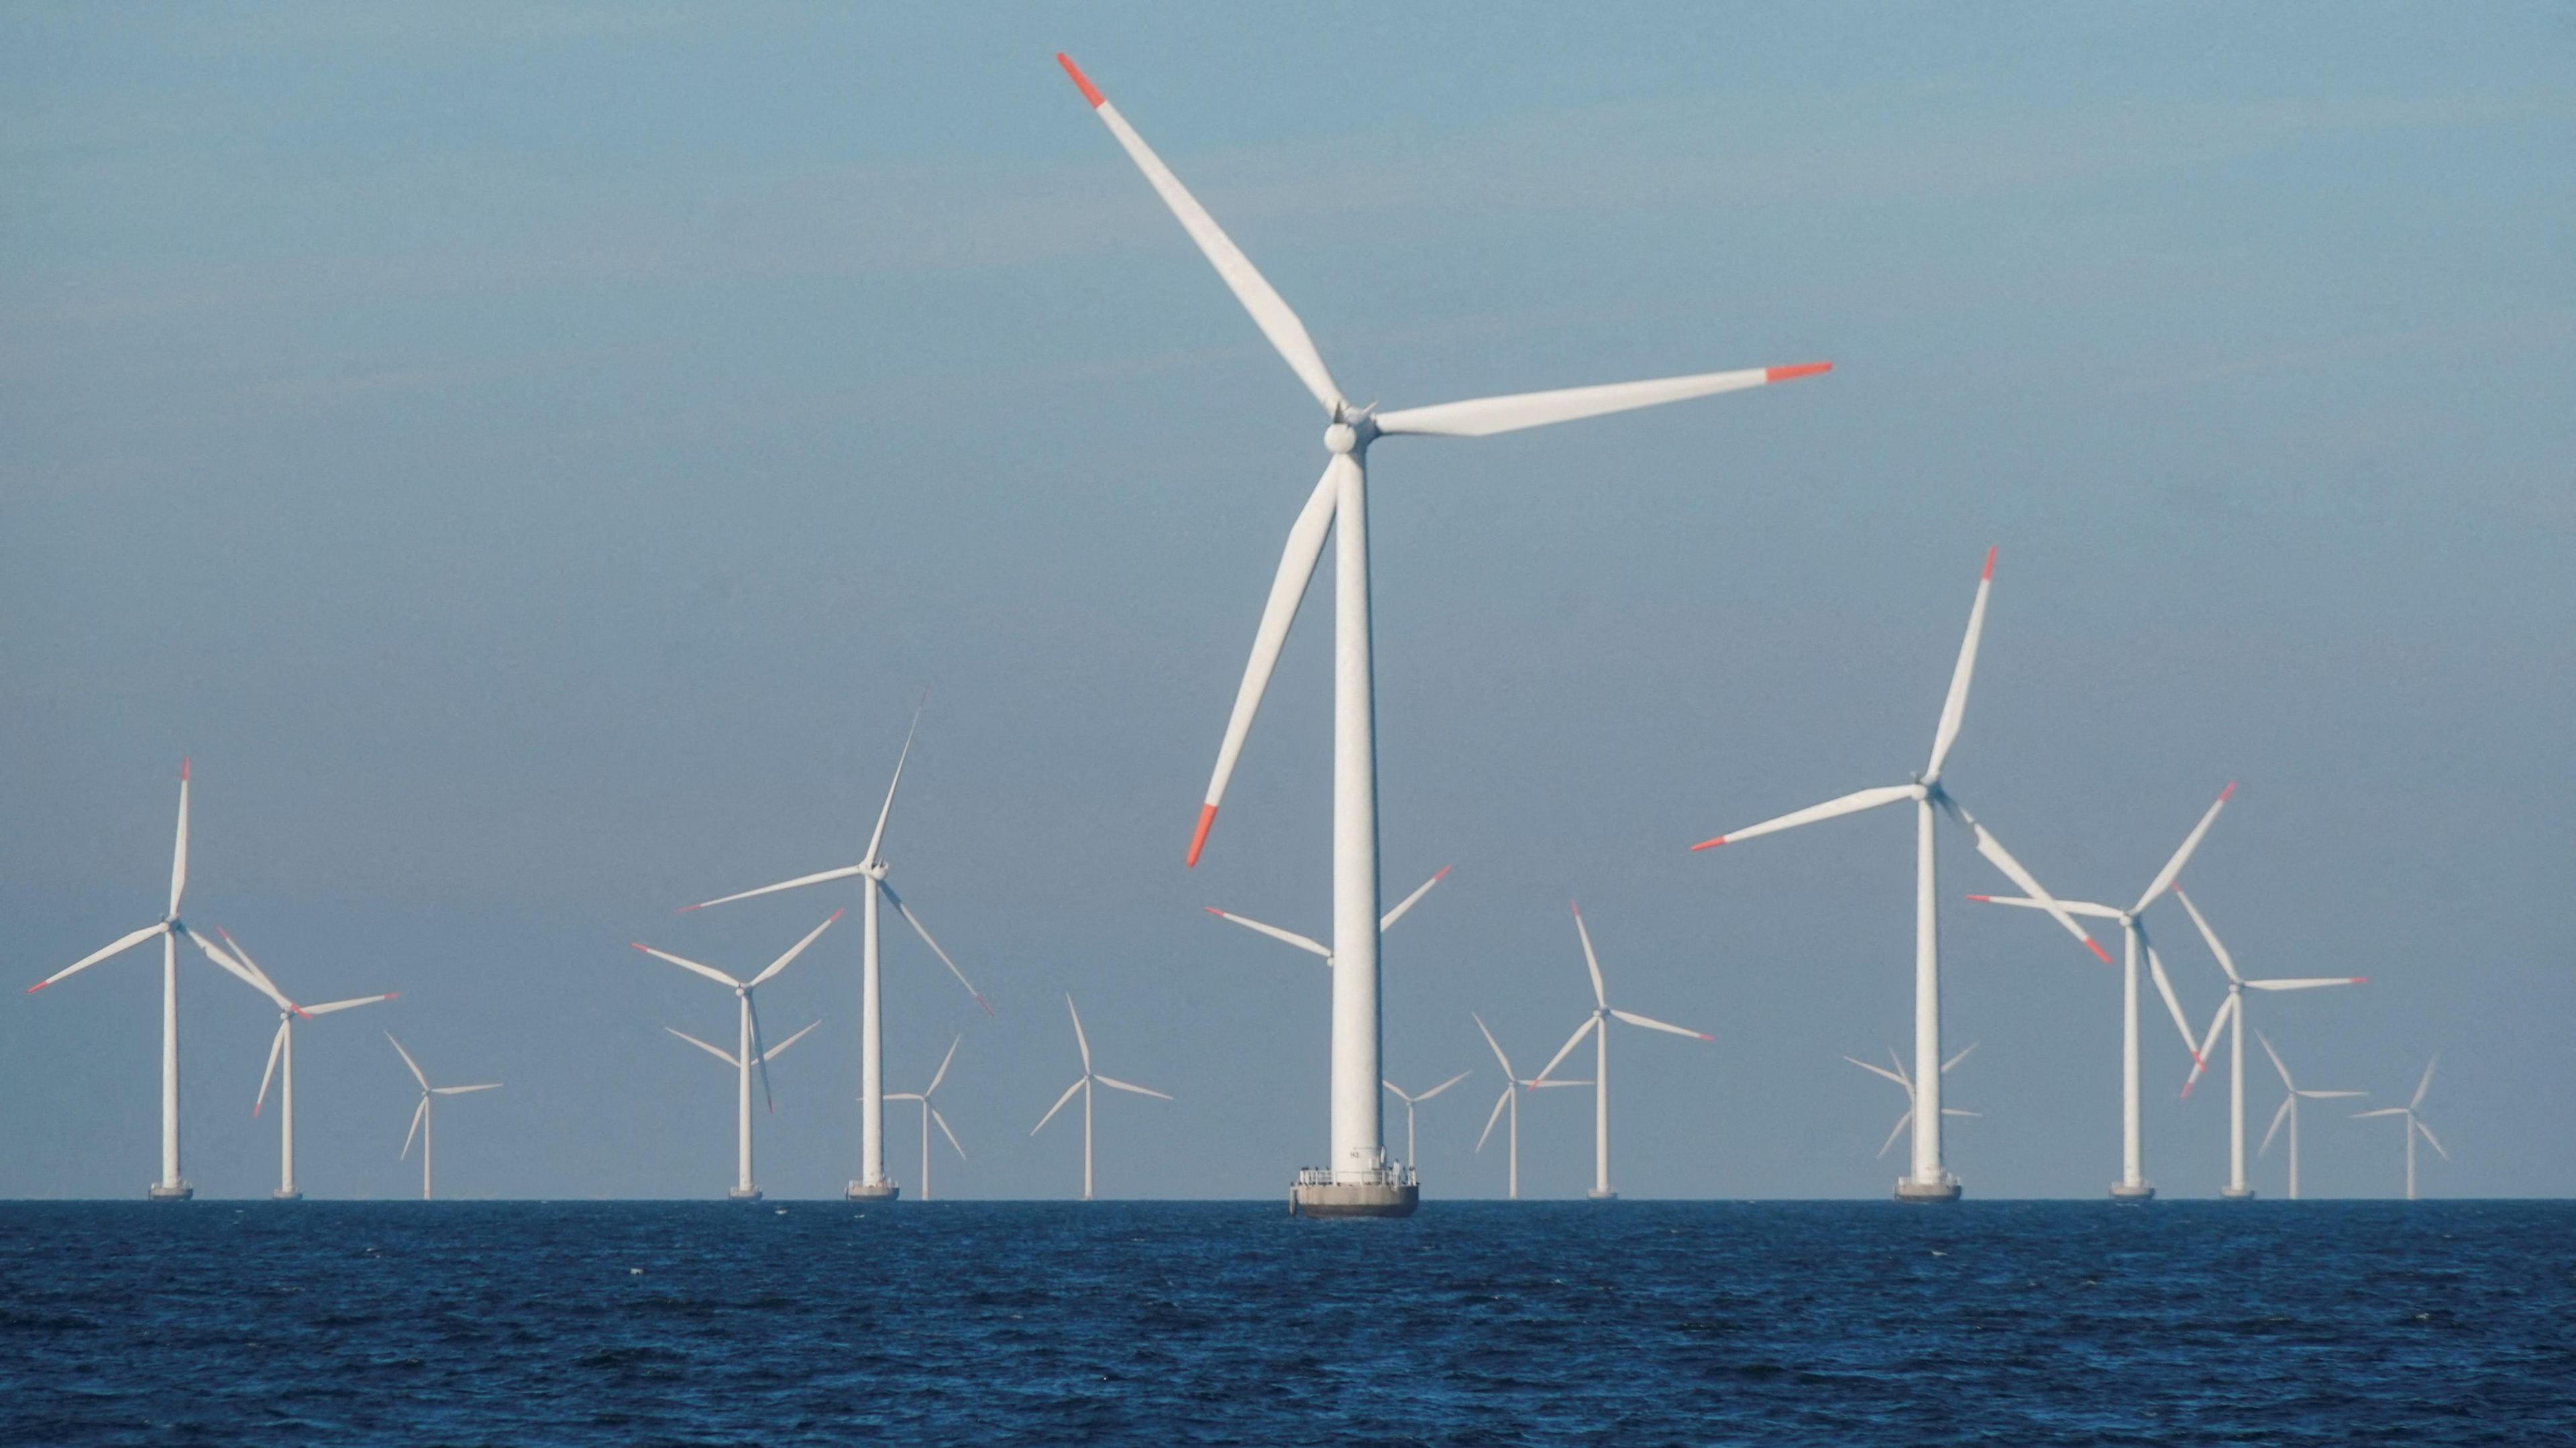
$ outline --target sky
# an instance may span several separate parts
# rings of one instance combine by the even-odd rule
[[[1454,866],[1386,947],[1386,1070],[1408,1089],[1475,1072],[1419,1113],[1426,1196],[1499,1196],[1500,1144],[1473,1150],[1501,1082],[1471,1010],[1527,1070],[1589,1009],[1568,901],[1582,901],[1617,1005],[1714,1035],[1617,1039],[1614,1185],[1642,1197],[1883,1197],[1897,1090],[1855,1068],[1911,1031],[1911,828],[1889,811],[1694,855],[1692,841],[1921,769],[1985,549],[2001,550],[1976,687],[1946,782],[2055,893],[2127,903],[2229,779],[2240,788],[2183,879],[2250,975],[2363,975],[2367,986],[2255,1001],[2298,1082],[2400,1103],[2438,1050],[2424,1190],[2449,1197],[2576,1193],[2570,721],[2576,710],[2576,18],[2549,6],[1981,8],[1697,6],[871,7],[451,4],[437,7],[13,7],[0,34],[0,962],[31,984],[160,912],[180,757],[195,760],[189,922],[227,927],[301,1000],[400,990],[298,1035],[300,1176],[316,1196],[400,1197],[417,1181],[396,1153],[417,1092],[380,1033],[396,1030],[436,1079],[507,1083],[440,1112],[442,1196],[689,1198],[731,1186],[731,1073],[663,1032],[728,1033],[726,993],[628,945],[753,970],[857,894],[837,884],[682,917],[678,904],[858,860],[917,697],[930,694],[887,844],[895,884],[995,1006],[988,1018],[908,933],[886,936],[888,1088],[915,1089],[962,1036],[941,1102],[970,1156],[934,1166],[940,1195],[1049,1198],[1079,1190],[1078,1131],[1029,1129],[1077,1071],[1068,993],[1105,1071],[1173,1094],[1098,1103],[1102,1195],[1271,1199],[1326,1150],[1327,983],[1313,959],[1204,915],[1215,904],[1315,934],[1328,929],[1329,563],[1288,649],[1202,865],[1181,860],[1279,546],[1323,459],[1317,412],[1052,62],[1070,50],[1301,313],[1345,388],[1387,404],[1831,358],[1825,379],[1484,441],[1391,441],[1371,455],[1384,867],[1389,897]],[[2003,883],[1952,833],[1941,852],[1947,1040],[1980,1047],[1951,1077],[1951,1162],[1974,1197],[2098,1197],[2118,1171],[2118,979],[2044,920],[1962,900]],[[158,964],[142,951],[0,1008],[0,1196],[135,1197],[157,1168]],[[833,1196],[857,1170],[856,912],[762,993],[770,1033],[823,1023],[776,1067],[758,1174],[773,1196]],[[259,1196],[275,1182],[274,1118],[249,1111],[275,1012],[192,957],[181,961],[187,1175],[206,1196]],[[2225,1176],[2225,1090],[2177,1096],[2189,1059],[2150,993],[2143,1029],[2148,1174],[2168,1195],[2212,1196]],[[2316,1103],[2302,1128],[2309,1195],[2394,1195],[2400,1134]],[[1570,1090],[1523,1102],[1524,1193],[1574,1196],[1590,1185],[1590,1101]],[[2148,916],[2196,1030],[2223,1000],[2220,971],[2169,901]],[[918,1119],[894,1109],[890,1169],[918,1177]],[[2255,1051],[2246,1110],[2259,1132],[2281,1089]]]

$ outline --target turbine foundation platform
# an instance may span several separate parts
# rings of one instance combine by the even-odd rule
[[[153,1201],[184,1201],[193,1198],[193,1186],[183,1183],[173,1185],[154,1184],[147,1189],[147,1199]]]
[[[1601,1189],[1594,1189],[1587,1192],[1588,1200],[1603,1202],[1617,1201],[1619,1195],[1615,1190]]]
[[[304,1194],[298,1189],[282,1188],[272,1192],[272,1200],[289,1201],[301,1200]]]
[[[1412,1170],[1399,1168],[1340,1175],[1326,1169],[1302,1169],[1292,1186],[1289,1203],[1292,1216],[1321,1217],[1404,1217],[1412,1215],[1419,1203],[1419,1185]]]
[[[2255,1199],[2257,1194],[2254,1188],[2229,1187],[2222,1189],[2221,1199],[2232,1201],[2249,1201]]]
[[[891,1181],[873,1183],[853,1181],[847,1184],[845,1196],[847,1200],[858,1202],[892,1202],[900,1197],[900,1187]]]
[[[2155,1196],[2155,1188],[2150,1184],[2142,1181],[2137,1183],[2115,1183],[2108,1189],[2111,1200],[2123,1202],[2142,1202],[2150,1200]]]
[[[1960,1199],[1962,1192],[1960,1183],[1954,1178],[1933,1182],[1920,1182],[1910,1179],[1899,1179],[1895,1189],[1895,1199],[1901,1203],[1924,1204],[1954,1203]]]
[[[755,1202],[762,1199],[763,1194],[758,1188],[738,1188],[729,1190],[728,1197],[732,1201]]]

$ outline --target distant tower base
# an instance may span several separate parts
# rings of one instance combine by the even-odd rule
[[[2221,1196],[2222,1200],[2239,1201],[2249,1201],[2255,1199],[2257,1192],[2251,1187],[2242,1188],[2230,1187],[2222,1189]]]
[[[170,1186],[155,1184],[147,1188],[147,1199],[154,1201],[184,1201],[193,1198],[193,1187],[184,1183]]]
[[[2143,1181],[2138,1183],[2115,1183],[2108,1189],[2111,1200],[2125,1202],[2144,1202],[2155,1197],[2155,1187]]]
[[[1588,1199],[1595,1201],[1604,1202],[1614,1201],[1618,1199],[1618,1194],[1615,1190],[1601,1189],[1594,1189],[1587,1192]]]
[[[761,1200],[763,1195],[758,1188],[737,1188],[729,1190],[728,1194],[729,1200],[745,1202],[755,1202]]]
[[[1938,1203],[1954,1203],[1960,1199],[1962,1190],[1958,1179],[1945,1175],[1944,1179],[1936,1182],[1920,1182],[1910,1179],[1900,1179],[1895,1186],[1895,1199],[1901,1203],[1931,1204]]]
[[[1290,1191],[1291,1216],[1322,1217],[1408,1217],[1419,1205],[1418,1179],[1410,1169],[1400,1167],[1358,1174],[1339,1174],[1324,1168],[1301,1169]]]
[[[304,1194],[299,1189],[282,1188],[272,1192],[272,1199],[280,1201],[292,1201],[301,1200]]]
[[[847,1200],[858,1202],[891,1202],[899,1199],[901,1187],[890,1181],[871,1183],[853,1181],[848,1183],[845,1194]]]

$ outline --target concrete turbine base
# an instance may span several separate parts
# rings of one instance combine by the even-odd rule
[[[1615,1190],[1603,1189],[1593,1189],[1586,1192],[1589,1200],[1600,1202],[1616,1201],[1619,1195]]]
[[[2112,1200],[2122,1202],[2144,1202],[2155,1197],[2155,1188],[2150,1184],[2142,1181],[2137,1183],[2115,1183],[2108,1190]]]
[[[1895,1187],[1895,1198],[1898,1202],[1919,1204],[1954,1203],[1960,1199],[1962,1192],[1959,1182],[1955,1179],[1927,1183],[1902,1178]]]
[[[279,1189],[272,1192],[272,1199],[280,1201],[292,1201],[301,1200],[304,1194],[300,1190],[294,1189]]]
[[[147,1199],[153,1201],[184,1201],[193,1198],[193,1186],[183,1183],[174,1186],[152,1185],[147,1189]]]
[[[845,1195],[847,1200],[858,1202],[893,1202],[900,1197],[900,1186],[890,1181],[871,1183],[852,1181],[847,1186]]]
[[[2222,1189],[2221,1196],[2222,1200],[2239,1201],[2249,1201],[2255,1199],[2257,1194],[2254,1188],[2227,1187]]]
[[[1301,1181],[1292,1187],[1289,1204],[1292,1216],[1328,1218],[1343,1217],[1407,1217],[1414,1213],[1419,1204],[1419,1189],[1417,1184],[1367,1183],[1326,1183]]]
[[[729,1190],[728,1195],[729,1200],[744,1202],[755,1202],[762,1199],[763,1193],[757,1188],[738,1188]]]

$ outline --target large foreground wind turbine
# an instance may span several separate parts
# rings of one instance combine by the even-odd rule
[[[1960,1180],[1945,1167],[1942,1144],[1938,902],[1934,815],[1939,810],[1971,833],[1977,850],[2106,964],[2109,955],[1957,801],[1942,782],[1943,767],[1962,727],[1991,587],[1997,551],[1989,547],[1926,769],[1908,785],[1866,789],[1707,840],[1691,847],[1700,851],[1809,823],[1910,800],[1916,816],[1915,1067],[1917,1098],[1909,1172],[1896,1183],[1896,1197],[1905,1201],[1954,1201],[1960,1195]]]
[[[254,1117],[261,1113],[272,1077],[279,1081],[281,1101],[280,1134],[280,1185],[271,1195],[278,1200],[297,1200],[302,1196],[295,1174],[295,1148],[293,1026],[298,1017],[309,1018],[394,999],[398,993],[386,993],[302,1007],[285,996],[236,940],[218,925],[225,946],[220,950],[191,929],[187,934],[206,956],[252,986],[281,1010],[254,1107]]]
[[[1100,1075],[1093,1070],[1086,1036],[1069,994],[1067,1002],[1082,1062],[1082,1074],[1055,1103],[1031,1132],[1034,1137],[1079,1092],[1083,1097],[1084,1142],[1083,1151],[1083,1201],[1093,1200],[1093,1130],[1092,1087],[1096,1085],[1170,1101],[1172,1097],[1162,1092]]]
[[[1479,1015],[1470,1014],[1502,1067],[1504,1084],[1475,1149],[1480,1152],[1491,1135],[1497,1120],[1508,1114],[1507,1137],[1508,1148],[1507,1199],[1518,1200],[1517,1104],[1520,1091],[1551,1087],[1581,1087],[1592,1083],[1575,1080],[1519,1078],[1505,1054]]]
[[[146,1192],[150,1200],[186,1200],[194,1191],[182,1178],[180,1160],[176,936],[186,929],[178,916],[187,875],[189,800],[189,760],[182,758],[178,811],[167,911],[158,922],[128,934],[28,988],[31,994],[157,936],[163,943],[161,1130],[161,1177]]]
[[[2293,1201],[2300,1197],[2299,1104],[2302,1099],[2331,1099],[2359,1097],[2367,1093],[2353,1090],[2323,1090],[2297,1088],[2281,1057],[2258,1029],[2257,1036],[2285,1086],[2285,1099],[2275,1115],[2258,1151],[2258,1155],[2266,1151],[2286,1119],[2289,1128],[2288,1147],[2287,1197]]]
[[[1608,1201],[1617,1197],[1609,1181],[1609,1117],[1607,1052],[1608,1024],[1613,1019],[1635,1026],[1713,1042],[1714,1036],[1607,1006],[1602,974],[1578,903],[1571,907],[1597,1004],[1535,1079],[1547,1083],[1553,1070],[1590,1033],[1596,1046],[1595,1103],[1595,1183],[1589,1194],[1590,1199]]]
[[[882,997],[880,959],[879,900],[892,905],[989,1015],[991,1007],[888,883],[889,866],[882,852],[891,811],[921,714],[917,708],[862,862],[792,879],[681,908],[684,912],[821,883],[863,877],[871,883],[863,896],[861,1061],[862,1153],[860,1178],[849,1183],[846,1194],[851,1199],[893,1200],[901,1189],[884,1173],[884,1098]]]
[[[2045,908],[2119,922],[2123,933],[2122,1175],[2109,1189],[2114,1200],[2143,1200],[2154,1197],[2154,1187],[2144,1178],[2139,1028],[2139,960],[2143,953],[2156,987],[2193,1062],[2195,1078],[2204,1058],[2141,918],[2147,907],[2170,887],[2234,791],[2231,780],[2131,908],[2123,910],[2089,901],[2046,902],[2038,899],[1971,895],[1971,901],[2029,908]]]
[[[751,1080],[754,1069],[759,1070],[764,1096],[774,1112],[774,1101],[769,1092],[768,1063],[820,1023],[815,1021],[772,1047],[763,1047],[755,1000],[756,989],[780,973],[846,912],[838,910],[750,980],[741,980],[713,967],[634,942],[632,948],[731,988],[738,999],[737,1053],[730,1053],[669,1026],[665,1031],[737,1068],[737,1182],[729,1194],[732,1199],[750,1201],[761,1198],[753,1178],[753,1117],[751,1109]]]
[[[412,1056],[388,1030],[386,1035],[421,1088],[421,1095],[400,1157],[406,1158],[416,1135],[423,1151],[422,1184],[422,1200],[432,1200],[432,1103],[434,1097],[459,1095],[499,1088],[504,1083],[486,1083],[458,1086],[432,1087]]]
[[[1270,590],[1189,848],[1189,863],[1198,859],[1283,644],[1329,533],[1336,541],[1333,892],[1334,1019],[1331,1076],[1331,1134],[1328,1166],[1300,1171],[1292,1194],[1304,1211],[1339,1215],[1403,1214],[1414,1209],[1419,1189],[1409,1169],[1390,1168],[1383,1142],[1378,931],[1380,907],[1375,719],[1365,464],[1370,444],[1387,435],[1478,437],[1747,388],[1827,371],[1830,364],[1772,367],[1496,397],[1386,412],[1352,403],[1332,377],[1302,322],[1118,111],[1066,56],[1059,63],[1257,325],[1326,413],[1328,464],[1293,525]]]
[[[1907,1106],[1895,1123],[1877,1155],[1883,1158],[1912,1120],[1916,1105],[1917,1091],[1894,1047],[1889,1047],[1893,1071],[1847,1055],[1842,1058],[1858,1067],[1897,1084],[1905,1094]],[[1941,1064],[1940,1071],[1945,1075],[1978,1047],[1973,1042]],[[1945,1116],[1957,1118],[1977,1118],[1981,1113],[1944,1106],[1940,1109]]]
[[[2181,1094],[2188,1096],[2205,1068],[2207,1058],[2221,1028],[2230,1028],[2230,1168],[2228,1185],[2222,1189],[2222,1199],[2249,1200],[2256,1196],[2246,1174],[2243,1050],[2245,1026],[2244,990],[2287,991],[2366,983],[2366,978],[2283,978],[2247,981],[2239,975],[2225,946],[2177,882],[2172,892],[2188,913],[2229,981],[2228,993],[2198,1048],[2195,1064]]]
[[[2447,1161],[2447,1152],[2421,1117],[2420,1110],[2438,1061],[2438,1052],[2429,1062],[2407,1106],[2376,1109],[2356,1114],[2355,1119],[2359,1119],[2397,1115],[2406,1118],[2405,1147],[2405,1177],[2406,1201],[2417,1200],[2415,1137],[2419,1134]]]
[[[1408,1164],[1416,1162],[1415,1127],[1415,1110],[1418,1105],[1433,1098],[1464,1080],[1471,1072],[1461,1072],[1419,1094],[1409,1094],[1390,1080],[1382,1081],[1383,1087],[1404,1102],[1406,1108],[1407,1148],[1405,1160]]]
[[[962,1035],[955,1038],[927,1086],[920,1092],[891,1093],[885,1099],[892,1101],[913,1101],[919,1104],[922,1116],[920,1201],[931,1200],[931,1126],[935,1123],[963,1161],[967,1157],[962,1146],[931,1099],[939,1087],[962,1039]]]

